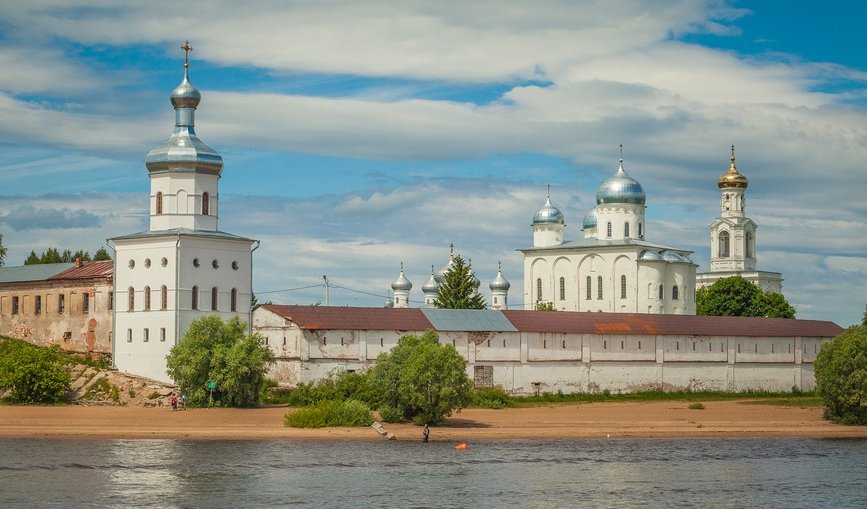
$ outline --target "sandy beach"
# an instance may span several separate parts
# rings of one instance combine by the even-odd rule
[[[821,416],[821,409],[762,405],[744,401],[706,402],[704,410],[688,409],[688,401],[574,404],[500,410],[466,409],[448,419],[445,425],[432,428],[431,439],[439,441],[464,441],[530,439],[549,440],[553,439],[751,437],[867,438],[867,426],[843,426],[824,421]],[[252,409],[194,409],[172,412],[164,408],[62,406],[0,406],[0,438],[89,438],[258,440],[267,439],[384,440],[371,428],[294,429],[283,426],[283,417],[289,409],[284,406]],[[385,424],[386,429],[394,433],[399,440],[417,440],[421,438],[421,428],[411,425]]]

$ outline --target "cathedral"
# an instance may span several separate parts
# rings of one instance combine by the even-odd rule
[[[563,213],[551,203],[550,191],[546,202],[533,216],[533,246],[520,249],[524,257],[524,306],[547,304],[557,310],[570,311],[675,314],[695,314],[695,277],[697,265],[689,258],[691,251],[653,243],[646,240],[647,224],[645,220],[646,194],[640,183],[625,171],[621,156],[619,167],[613,175],[603,182],[596,192],[596,205],[583,217],[583,239],[565,241],[565,219]]]
[[[224,320],[236,317],[250,324],[252,285],[252,250],[257,241],[220,231],[218,227],[219,199],[218,184],[223,168],[222,157],[195,134],[195,113],[202,95],[189,81],[188,73],[190,45],[186,42],[183,48],[186,54],[182,83],[170,94],[176,118],[174,131],[166,141],[149,152],[145,160],[151,184],[149,230],[111,239],[115,249],[114,286],[114,321],[112,339],[112,357],[118,369],[162,381],[168,380],[165,357],[195,319],[214,314]]]

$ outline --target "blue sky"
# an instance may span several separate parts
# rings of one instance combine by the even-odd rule
[[[626,168],[647,190],[647,240],[692,250],[700,271],[708,268],[710,224],[718,212],[717,177],[728,168],[729,144],[736,144],[739,169],[750,178],[748,215],[758,223],[758,268],[784,273],[784,293],[802,318],[829,319],[845,326],[860,320],[867,298],[867,201],[867,118],[864,7],[860,2],[575,1],[549,2],[350,2],[216,1],[183,9],[169,9],[169,2],[119,3],[107,0],[37,0],[4,6],[0,22],[0,231],[8,251],[7,265],[21,263],[29,252],[53,246],[94,251],[110,237],[146,229],[148,183],[143,156],[171,133],[174,118],[167,96],[181,79],[184,38],[192,44],[190,79],[204,95],[197,114],[197,134],[220,152],[226,165],[220,185],[220,229],[262,240],[255,262],[254,289],[264,300],[305,304],[323,300],[322,275],[329,275],[331,304],[381,306],[403,261],[417,302],[432,265],[443,266],[452,242],[487,286],[502,260],[513,306],[523,304],[521,248],[531,244],[530,222],[550,183],[553,202],[566,213],[568,239],[579,238],[582,215],[593,206],[596,188],[616,167],[622,142]]]

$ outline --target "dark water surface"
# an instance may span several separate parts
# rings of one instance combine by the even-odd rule
[[[534,441],[476,442],[463,451],[454,450],[453,444],[408,442],[122,440],[1,440],[0,445],[0,508],[87,507],[135,508],[336,507],[452,507],[485,508],[660,507],[867,508],[867,440],[741,439]]]

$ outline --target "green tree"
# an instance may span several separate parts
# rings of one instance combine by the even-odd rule
[[[454,411],[462,408],[469,403],[472,385],[466,373],[465,361],[451,344],[440,345],[436,332],[428,331],[423,336],[407,335],[400,338],[399,344],[390,351],[380,354],[375,365],[369,373],[368,385],[379,392],[379,410],[383,420],[390,422],[410,419],[417,424],[439,424]]]
[[[817,393],[824,399],[824,413],[826,418],[847,424],[867,424],[867,326],[852,326],[831,341],[823,344],[814,364]]]
[[[41,403],[56,403],[63,399],[70,386],[70,377],[57,345],[47,348],[35,346],[24,341],[10,340],[0,340],[0,389],[11,389],[11,400],[16,403],[36,404]]]
[[[759,287],[739,275],[727,278],[723,278],[709,286],[701,288],[696,292],[696,314],[707,316],[741,316],[794,318],[795,310],[780,293],[768,292],[763,292]]]
[[[471,270],[471,265],[465,263],[460,255],[454,257],[454,261],[451,267],[443,276],[443,281],[439,286],[438,293],[433,305],[438,308],[455,309],[486,309],[486,303],[484,299],[477,291],[476,279]]]
[[[540,301],[536,303],[535,310],[540,311],[556,311],[556,308],[554,306],[553,302],[550,302]]]
[[[210,315],[194,321],[190,326],[181,341],[171,349],[167,358],[167,373],[189,397],[190,404],[199,406],[208,404],[210,394],[208,382],[216,382],[216,394],[222,405],[235,407],[256,405],[259,401],[261,389],[265,382],[265,375],[273,358],[270,349],[263,344],[260,336],[246,334],[247,326],[236,317],[224,323],[218,316]]]
[[[40,258],[36,255],[35,251],[31,250],[31,252],[29,256],[25,259],[24,264],[25,265],[39,264],[40,263]]]
[[[111,258],[107,251],[104,247],[100,247],[95,253],[93,257],[93,261],[106,261],[111,260]]]
[[[0,267],[4,266],[7,250],[8,249],[3,246],[3,236],[4,235],[0,234]]]

